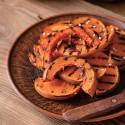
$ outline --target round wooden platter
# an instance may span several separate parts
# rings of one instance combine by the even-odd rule
[[[34,87],[33,82],[35,78],[42,75],[42,72],[37,69],[30,64],[28,57],[28,51],[32,51],[32,47],[34,43],[37,43],[42,28],[58,20],[72,19],[76,17],[87,15],[95,16],[95,17],[100,19],[104,22],[109,24],[113,24],[120,27],[121,28],[125,29],[125,23],[114,18],[105,16],[105,17],[100,16],[102,15],[94,14],[96,15],[85,13],[76,13],[74,14],[65,14],[52,17],[46,19],[41,21],[36,24],[35,24],[22,33],[17,39],[11,50],[8,61],[8,68],[10,76],[13,82],[14,87],[19,94],[20,95],[26,100],[33,104],[36,107],[42,112],[46,114],[51,117],[54,117],[58,119],[63,119],[62,114],[62,112],[66,111],[73,108],[90,103],[91,103],[97,100],[101,100],[102,99],[120,93],[124,88],[125,90],[125,86],[123,83],[124,79],[123,77],[124,73],[125,72],[121,73],[121,83],[117,90],[111,94],[104,97],[94,98],[92,99],[85,95],[78,95],[75,97],[71,99],[63,101],[56,101],[47,99],[41,96],[35,91]],[[101,116],[87,120],[86,121],[92,122],[96,121],[100,121],[110,119],[125,114],[125,111],[123,107],[107,114],[105,114]]]

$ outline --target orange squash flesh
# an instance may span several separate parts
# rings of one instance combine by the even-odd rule
[[[59,32],[51,41],[48,45],[47,49],[44,56],[45,58],[43,59],[49,62],[50,62],[54,59],[52,58],[57,58],[57,57],[62,55],[67,56],[71,55],[76,56],[85,56],[91,54],[95,52],[97,48],[99,49],[100,47],[98,46],[102,46],[103,42],[101,44],[100,42],[95,35],[95,37],[92,37],[96,40],[92,41],[94,40],[90,37],[90,33],[92,36],[93,32],[90,32],[92,31],[88,29],[86,33],[86,31],[83,30],[85,29],[81,29],[78,27],[73,27],[75,28],[71,28],[74,30],[68,29],[64,30],[63,32]],[[63,53],[59,53],[58,51],[57,45],[60,41],[63,42],[67,43],[66,44],[70,43],[72,47],[73,45],[74,47],[75,48],[68,47],[69,49],[65,50],[67,51]],[[85,49],[83,50],[84,49],[80,49],[79,51],[79,46],[77,46],[78,48],[76,48],[77,43],[77,40],[74,42],[71,37],[75,35],[74,34],[78,36],[80,40],[79,41],[81,40],[81,44],[82,43],[84,44],[80,46],[83,48]],[[53,50],[55,50],[55,47],[57,49],[56,51],[57,51],[55,55],[53,54]]]
[[[44,50],[45,49],[46,49],[50,40],[54,37],[55,37],[56,34],[61,31],[66,29],[70,28],[70,21],[61,21],[57,22],[48,26],[44,28],[42,34],[40,36],[40,44]]]
[[[103,49],[108,45],[107,38],[107,30],[104,24],[99,20],[93,17],[89,16],[84,16],[86,17],[80,17],[76,18],[73,22],[74,25],[77,25],[84,28],[85,29],[89,29],[94,32],[93,37],[95,40],[95,37],[99,39],[98,40],[100,41],[100,43],[98,47],[99,50]]]
[[[123,71],[125,68],[124,64],[125,66],[125,36],[124,38],[125,34],[125,31],[118,28],[118,27],[110,25],[112,26],[109,26],[115,30],[112,30],[112,33],[109,33],[113,35],[110,36],[113,36],[109,45],[105,50],[105,51],[109,56],[109,63],[110,63],[119,67],[120,71]],[[114,36],[113,33],[113,31],[114,32]]]
[[[83,79],[82,75],[84,74],[81,74],[81,70],[76,68],[77,67],[67,67],[69,68],[65,69],[61,72],[60,72],[59,76],[60,76],[62,80],[63,78],[63,80],[73,84],[79,84]],[[94,68],[95,73],[97,78],[101,78],[106,72],[106,68]]]
[[[34,83],[35,89],[39,94],[46,98],[57,100],[62,100],[70,98],[74,96],[78,93],[79,93],[80,89],[80,86],[76,86],[68,83],[64,81],[60,80],[45,81],[41,78],[37,78]]]
[[[111,68],[107,68],[107,70],[104,76],[102,76],[100,80],[98,82],[98,86],[96,91],[96,95],[109,94],[107,93],[111,92],[118,86],[119,82],[119,71],[117,66],[114,66],[114,67],[110,69]]]
[[[83,40],[81,41],[86,41],[90,44],[92,43],[92,39],[84,32],[82,31],[78,32],[78,28],[74,28],[74,30],[68,29],[64,30],[63,32],[59,33],[54,37],[49,44],[45,53],[45,60],[47,60],[49,62],[53,60],[54,59],[51,59],[55,57],[52,57],[53,49],[54,51],[56,47],[57,48],[58,41],[59,42],[61,41],[66,43],[67,44],[69,43],[67,42],[71,42],[68,44],[71,44],[71,46],[74,46],[73,51],[71,47],[68,49],[70,50],[66,52],[68,53],[64,52],[59,54],[60,55],[68,56],[73,54],[75,56],[83,56],[87,54],[87,51],[85,51],[81,53],[81,51],[78,52],[80,52],[79,54],[76,50],[76,53],[74,49],[77,47],[75,47],[77,43],[77,40],[73,42],[71,36],[77,35],[78,36]],[[86,46],[84,45],[80,45],[84,47]]]
[[[92,97],[94,96],[96,91],[97,87],[96,75],[93,69],[90,70],[90,65],[87,63],[86,62],[85,68],[87,69],[85,73],[86,73],[85,77],[83,79],[82,90],[86,93]]]
[[[110,25],[106,27],[108,34],[108,42],[111,42],[113,38],[115,35],[115,30],[114,26]],[[110,44],[111,43],[109,43],[109,44]]]
[[[72,67],[76,66],[79,69],[82,69],[81,73],[83,73],[83,76],[81,77],[82,79],[82,81],[80,81],[81,86],[82,84],[82,89],[83,91],[91,96],[94,96],[96,88],[96,78],[95,73],[94,71],[88,63],[86,63],[84,59],[80,59],[76,57],[59,57],[59,58],[55,60],[51,66],[50,68],[49,66],[49,68],[45,70],[44,75],[45,76],[44,79],[53,80],[54,80],[56,75],[58,75],[59,72],[59,75],[61,71],[62,72],[65,68],[65,67],[69,66],[71,67],[74,66]],[[78,84],[76,81],[76,83],[74,82],[71,84]],[[72,82],[71,80],[70,83]],[[78,71],[79,74],[79,70]]]
[[[111,45],[114,38],[116,34],[114,26],[110,25],[108,26],[106,26],[107,31],[108,35],[108,44],[104,49],[103,51],[105,52],[109,52],[110,46]]]
[[[112,91],[116,88],[119,83],[119,72],[118,67],[113,65],[109,64],[108,60],[108,56],[101,52],[99,53],[98,53],[92,56],[89,56],[87,59],[88,63],[90,63],[93,67],[100,68],[106,68],[106,71],[104,75],[100,78],[98,78],[98,83],[96,93],[96,95],[101,95],[106,94]]]
[[[57,26],[53,24],[50,29],[53,27],[56,27],[58,31],[56,34],[53,38],[49,39],[49,43],[46,42],[44,45],[44,39],[42,44],[42,46],[46,46],[46,51],[44,57],[45,57],[44,62],[51,62],[51,61],[59,56],[63,55],[70,56],[68,55],[79,56],[86,56],[86,55],[94,53],[97,50],[95,49],[99,50],[103,48],[108,45],[107,40],[107,32],[105,27],[102,22],[98,20],[93,18],[90,18],[90,24],[86,24],[85,26],[86,28],[84,29],[83,27],[82,29],[78,26],[73,26],[70,29],[68,25],[66,25],[66,29],[64,24],[58,24],[60,25],[58,26],[63,25],[62,26],[60,31],[60,27],[59,27],[59,31]],[[66,52],[62,53],[61,53],[56,50],[56,54],[52,51],[56,48],[57,48],[57,43],[61,41],[63,41],[63,37],[67,35],[74,35],[72,34],[77,34],[80,38],[83,43],[83,45],[80,45],[85,49],[78,50],[77,48],[76,51],[71,49],[71,48],[66,50]],[[91,24],[92,25],[96,26],[94,29],[90,28]],[[71,42],[71,41],[70,37],[69,39],[70,40],[65,42]],[[99,27],[100,25],[102,29],[97,28]],[[102,36],[97,36],[100,34]],[[64,25],[64,29],[62,28],[63,26]],[[104,32],[102,35],[102,31]],[[76,18],[74,21],[74,23],[76,19],[77,20]],[[89,19],[86,17],[85,17],[85,18]],[[56,56],[54,57],[53,55],[54,55]],[[97,24],[98,22],[98,26]],[[47,43],[47,45],[45,44]],[[51,54],[53,53],[55,54]],[[95,25],[94,24],[95,22]],[[41,40],[42,42],[42,39]],[[75,45],[76,47],[76,44]]]
[[[45,53],[47,50],[48,45],[52,38],[53,39],[57,33],[63,30],[70,28],[70,21],[60,21],[58,22],[46,27],[45,28],[40,36],[40,41],[39,46],[40,44],[43,54],[42,52],[43,60],[42,61],[43,65],[41,67],[45,68],[45,66],[46,68],[48,64],[47,64],[45,59],[43,58],[46,56]]]
[[[95,74],[96,72],[96,77],[99,78],[101,78],[103,75],[104,77],[104,75],[106,72],[106,68],[94,68]]]
[[[120,66],[123,65],[125,65],[125,39],[121,38],[123,39],[119,38],[119,36],[116,36],[113,40],[113,41],[110,47],[110,51],[109,51],[112,61],[113,64],[117,65],[120,69],[121,70],[123,70],[125,68]]]
[[[76,67],[68,67],[68,68],[63,70],[60,74],[59,76],[60,76],[62,80],[63,78],[63,80],[73,84],[80,84],[78,83],[82,82],[83,78],[82,79],[82,74],[79,72],[81,72],[79,68],[78,70]]]
[[[54,61],[52,66],[50,67],[52,68],[47,69],[48,71],[46,76],[48,76],[46,78],[51,80],[55,78],[55,76],[58,72],[63,71],[65,67],[69,66],[73,67],[71,66],[75,67],[74,66],[78,67],[81,66],[81,65],[77,63],[77,59],[78,61],[77,57],[60,57]],[[80,63],[85,64],[85,60],[82,60],[81,58]]]

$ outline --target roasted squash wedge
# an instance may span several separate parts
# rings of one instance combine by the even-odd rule
[[[86,31],[91,37],[93,39],[97,42],[100,42],[97,44],[99,44],[96,49],[99,50],[103,49],[108,45],[107,36],[108,38],[107,31],[107,30],[105,26],[100,20],[90,16],[86,16],[84,17],[80,17],[76,18],[73,22],[73,24],[78,26],[82,29],[86,30]],[[89,32],[90,30],[92,32]],[[88,29],[89,31],[87,31]]]
[[[70,28],[71,24],[69,20],[65,21],[59,21],[55,23],[51,24],[43,29],[42,34],[40,36],[40,44],[45,51],[47,47],[49,42],[50,42],[53,37],[55,37],[55,35],[59,32],[64,30]]]
[[[62,100],[70,98],[74,96],[78,93],[79,93],[80,89],[80,86],[76,86],[72,84],[70,84],[64,81],[60,80],[45,81],[41,78],[37,78],[34,83],[35,89],[39,94],[46,98],[57,100]]]
[[[96,95],[99,95],[108,94],[108,93],[113,91],[119,84],[119,71],[117,66],[112,66],[114,67],[108,67],[105,74],[99,79],[98,80],[98,86],[96,91]]]
[[[101,52],[99,53],[98,53],[88,57],[87,58],[88,63],[92,65],[93,67],[98,68],[106,68],[106,71],[102,77],[98,78],[98,83],[96,93],[96,95],[101,95],[106,94],[112,91],[116,88],[119,83],[119,72],[118,67],[113,65],[108,62],[109,57],[103,53]]]
[[[121,36],[116,35],[113,40],[111,45],[110,46],[109,54],[111,58],[112,63],[118,66],[120,70],[124,70],[125,60],[125,38],[124,38]]]

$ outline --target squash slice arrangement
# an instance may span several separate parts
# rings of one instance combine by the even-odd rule
[[[120,72],[125,69],[125,31],[121,29],[116,26],[104,24],[100,19],[90,16],[80,16],[82,17],[77,17],[70,20],[69,19],[60,21],[53,22],[47,26],[43,28],[40,37],[38,44],[33,45],[32,52],[29,52],[28,56],[31,63],[35,67],[43,72],[43,76],[39,77],[34,80],[34,86],[36,91],[42,96],[46,98],[57,100],[62,100],[71,98],[78,94],[86,94],[91,97],[98,96],[102,96],[107,94],[111,92],[119,85],[120,77]]]

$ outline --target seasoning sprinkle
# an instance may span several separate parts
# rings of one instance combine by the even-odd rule
[[[44,32],[41,34],[44,36],[47,34]]]
[[[93,24],[92,28],[96,28],[95,24],[94,26]]]
[[[103,37],[99,36],[99,40],[102,40],[102,38]]]
[[[93,38],[94,37],[97,35],[93,34]]]
[[[86,21],[86,24],[89,24],[90,22],[90,20]]]
[[[81,27],[83,25],[81,23],[77,25]]]
[[[48,32],[47,35],[48,36],[51,34]]]

